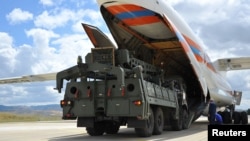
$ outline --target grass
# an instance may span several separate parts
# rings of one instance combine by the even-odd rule
[[[18,114],[6,112],[0,112],[0,123],[7,122],[22,122],[39,121],[48,121],[57,120],[61,120],[61,116],[59,115],[55,115],[47,116],[36,114]]]

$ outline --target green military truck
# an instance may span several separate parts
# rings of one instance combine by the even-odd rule
[[[60,103],[63,110],[63,120],[77,120],[77,127],[86,127],[87,133],[92,136],[97,136],[105,134],[117,134],[121,126],[126,126],[129,128],[134,128],[135,132],[138,136],[147,137],[154,135],[158,135],[162,133],[164,129],[180,130],[187,129],[190,125],[189,111],[185,92],[186,86],[182,78],[177,76],[173,76],[164,78],[162,70],[153,65],[132,57],[132,53],[125,49],[116,49],[113,47],[104,47],[102,48],[92,48],[91,53],[88,53],[85,57],[85,63],[83,63],[81,56],[78,56],[77,65],[57,73],[56,79],[57,83],[56,89],[61,93],[61,89],[63,88],[63,81],[67,80],[64,98]]]

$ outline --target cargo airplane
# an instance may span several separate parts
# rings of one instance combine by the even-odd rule
[[[233,121],[236,123],[247,123],[246,114],[235,111],[235,106],[240,104],[242,95],[242,92],[233,89],[224,75],[227,71],[249,69],[250,67],[250,57],[227,58],[219,59],[213,62],[210,59],[208,55],[205,51],[203,45],[186,23],[169,4],[167,0],[98,0],[100,11],[117,45],[115,45],[96,27],[82,23],[84,29],[95,48],[106,47],[114,47],[120,49],[127,49],[134,57],[149,63],[162,69],[165,76],[171,76],[175,75],[180,76],[186,81],[186,94],[188,103],[189,115],[192,116],[192,121],[194,121],[202,115],[207,115],[208,107],[208,103],[210,99],[214,100],[223,116],[224,122],[229,124]],[[18,83],[55,80],[57,73],[49,73],[45,74],[41,74],[29,75],[12,78],[3,78],[0,80],[0,84]]]

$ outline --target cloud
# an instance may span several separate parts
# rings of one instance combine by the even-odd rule
[[[71,66],[76,65],[77,56],[80,55],[84,57],[88,53],[86,52],[90,52],[90,48],[93,47],[89,40],[85,34],[78,34],[60,35],[60,36],[52,31],[38,28],[35,28],[28,31],[26,31],[27,36],[32,37],[33,40],[33,44],[32,51],[29,56],[29,60],[33,60],[30,63],[31,72],[36,74],[41,73],[55,72],[60,71],[66,68]]]
[[[53,81],[49,81],[45,82],[36,82],[31,84],[31,83],[20,84],[6,85],[1,87],[1,94],[2,98],[0,99],[0,103],[6,105],[27,105],[25,106],[34,105],[39,105],[52,104],[59,103],[60,100],[63,99],[63,95],[62,94],[58,94],[56,90],[52,89],[55,87],[55,82]]]
[[[35,28],[28,31],[26,31],[27,36],[32,37],[34,46],[33,49],[32,54],[34,54],[31,59],[36,61],[32,62],[31,67],[32,72],[36,74],[40,73],[53,72],[58,71],[58,70],[63,68],[69,64],[67,63],[69,59],[64,57],[60,52],[61,49],[60,44],[53,46],[52,47],[51,42],[56,42],[54,41],[62,38],[64,37],[60,36],[52,31],[38,28]],[[73,50],[74,46],[75,45],[73,45],[69,47]],[[71,53],[69,50],[67,53]],[[77,52],[78,51],[74,52],[73,53],[73,54]],[[66,59],[63,61],[61,60]],[[73,36],[75,35],[70,35]]]
[[[93,25],[99,27],[103,27],[105,26],[104,21],[102,18],[101,12],[90,9],[86,9],[84,10],[79,10],[75,13],[75,17],[79,17],[75,19],[74,18],[74,23],[72,25],[72,29],[75,33],[76,32],[82,33],[83,29],[81,25],[81,23],[83,23]]]
[[[59,53],[61,58],[57,58],[59,59],[55,61],[55,63],[60,64],[60,62],[64,62],[67,64],[62,67],[69,67],[75,65],[76,65],[77,60],[77,56],[81,55],[83,59],[87,53],[91,51],[91,47],[93,47],[93,46],[87,37],[86,34],[76,34],[72,35],[67,35],[56,40],[51,43],[59,46],[58,55]]]
[[[0,65],[2,69],[0,69],[0,71],[2,75],[6,75],[8,73],[12,73],[14,71],[16,62],[15,57],[17,55],[17,51],[13,48],[13,39],[8,33],[0,32],[0,60]],[[4,70],[8,70],[8,72],[6,71]]]
[[[76,23],[80,28],[81,26],[79,23],[85,22],[83,23],[91,23],[97,25],[97,26],[103,24],[102,16],[101,15],[99,11],[96,11],[92,9],[86,9],[82,10],[82,9],[76,11],[68,9],[60,8],[58,9],[57,9],[49,11],[45,11],[41,14],[36,17],[34,23],[36,27],[44,28],[49,29],[57,29],[55,28],[70,26],[71,23],[73,25],[72,28],[73,31],[79,32],[79,29],[75,27]]]
[[[51,12],[45,11],[41,14],[36,17],[34,22],[35,26],[44,28],[49,29],[53,29],[59,27],[66,26],[68,21],[69,21],[75,16],[73,12],[72,11],[67,9],[63,9],[63,10]]]
[[[33,18],[33,14],[27,11],[23,11],[23,10],[19,8],[16,8],[10,12],[6,17],[8,21],[12,24],[14,24],[21,23],[26,21],[34,19]]]
[[[33,37],[33,42],[35,47],[40,48],[40,49],[48,47],[49,42],[50,38],[60,37],[58,36],[60,35],[58,35],[52,31],[39,28],[33,28],[33,29],[26,31],[27,36],[29,37]]]
[[[41,3],[41,4],[46,6],[50,6],[54,5],[53,0],[40,0],[39,3]]]

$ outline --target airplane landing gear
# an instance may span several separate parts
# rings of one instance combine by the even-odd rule
[[[248,124],[248,116],[246,111],[236,111],[235,109],[235,105],[231,105],[223,111],[219,111],[218,113],[222,116],[223,120],[223,123],[226,124]]]

